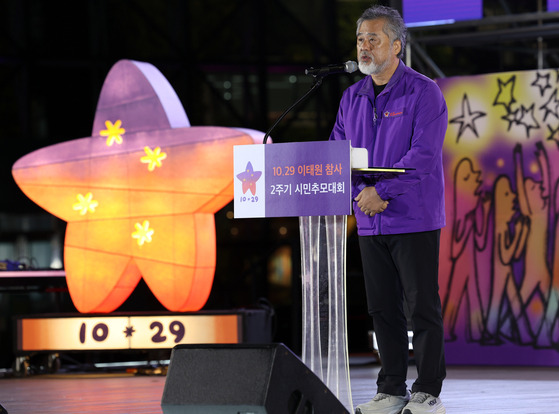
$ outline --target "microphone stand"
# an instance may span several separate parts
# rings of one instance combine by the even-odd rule
[[[315,75],[314,79],[315,79],[313,84],[309,91],[308,91],[300,98],[286,110],[282,113],[274,123],[268,130],[265,135],[263,139],[263,144],[267,144],[267,140],[271,132],[288,113],[294,108],[302,102],[315,90],[322,84],[323,77],[327,75]]]

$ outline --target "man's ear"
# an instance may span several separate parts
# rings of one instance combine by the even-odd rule
[[[394,53],[397,56],[400,52],[401,54],[402,48],[402,44],[401,40],[398,39],[394,41],[392,45]]]

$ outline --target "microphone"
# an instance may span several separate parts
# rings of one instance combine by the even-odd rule
[[[305,75],[311,75],[316,77],[318,76],[322,77],[330,74],[341,73],[351,73],[355,72],[358,68],[358,64],[353,61],[348,61],[342,64],[333,64],[318,68],[310,68],[305,70]]]

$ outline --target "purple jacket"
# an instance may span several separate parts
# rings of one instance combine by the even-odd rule
[[[354,201],[354,209],[359,235],[396,234],[435,230],[445,226],[444,185],[442,150],[448,119],[446,103],[438,85],[428,78],[407,67],[402,61],[387,85],[375,100],[372,78],[368,76],[349,87],[343,94],[330,140],[351,140],[352,147],[363,147],[368,149],[369,167],[406,167],[415,169],[406,174],[375,177],[352,176],[352,196],[356,197],[365,186],[374,185],[380,197],[390,203],[385,211],[372,217],[364,215]]]

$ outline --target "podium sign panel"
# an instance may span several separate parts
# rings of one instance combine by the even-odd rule
[[[234,218],[265,217],[313,216],[324,215],[348,215],[352,214],[351,197],[351,147],[349,141],[319,141],[311,142],[234,146]]]

